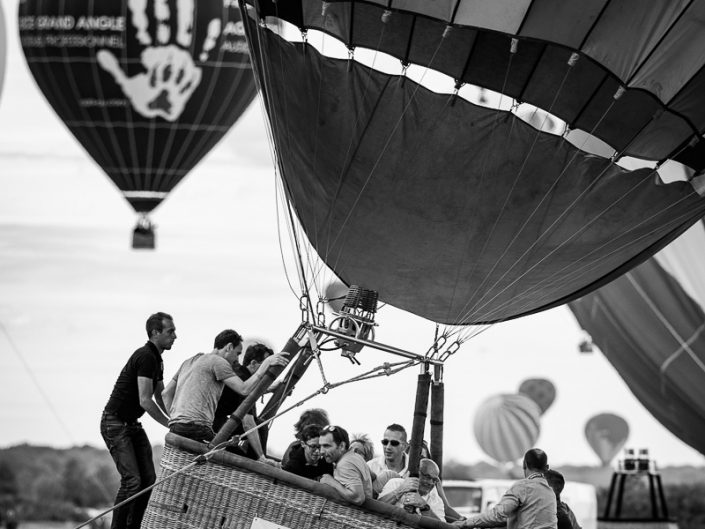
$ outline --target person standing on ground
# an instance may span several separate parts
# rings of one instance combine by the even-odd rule
[[[153,484],[156,480],[151,444],[138,419],[146,412],[156,421],[166,427],[169,419],[161,396],[163,388],[163,369],[162,352],[170,350],[177,336],[172,316],[163,312],[158,312],[147,318],[146,327],[148,342],[131,355],[118,377],[110,397],[103,411],[100,426],[101,434],[121,476],[120,486],[115,499],[116,505]],[[139,529],[150,494],[145,493],[126,505],[113,511],[111,529]]]

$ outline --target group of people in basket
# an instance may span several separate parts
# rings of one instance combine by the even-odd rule
[[[417,476],[409,476],[407,431],[395,422],[385,429],[382,440],[383,455],[374,457],[374,445],[367,435],[350,436],[343,427],[330,424],[325,410],[311,409],[304,412],[295,426],[296,438],[289,446],[280,462],[265,455],[254,410],[243,417],[238,434],[244,434],[239,445],[228,450],[327,485],[343,500],[359,505],[369,498],[401,507],[410,512],[467,527],[493,527],[506,525],[510,529],[580,529],[570,508],[559,500],[564,481],[560,473],[548,468],[546,453],[536,448],[526,451],[523,462],[525,478],[516,482],[495,506],[486,512],[463,518],[449,505],[441,486],[440,471],[424,442]],[[208,444],[229,416],[255,387],[270,367],[288,365],[287,354],[276,354],[264,344],[250,345],[239,362],[244,340],[235,330],[227,329],[216,335],[211,353],[200,353],[184,361],[170,381],[164,385],[162,353],[171,348],[176,338],[174,320],[168,313],[158,312],[150,316],[145,324],[149,341],[131,355],[118,377],[101,419],[101,433],[121,475],[121,483],[115,501],[116,505],[151,486],[156,480],[150,443],[138,419],[146,413],[175,434]],[[139,528],[150,495],[146,492],[113,513],[112,529]]]

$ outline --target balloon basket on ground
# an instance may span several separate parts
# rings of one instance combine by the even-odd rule
[[[400,509],[368,498],[360,508],[337,500],[326,485],[226,452],[216,453],[207,463],[194,466],[159,485],[152,492],[142,525],[142,529],[161,529],[175,527],[204,528],[303,529],[333,528],[340,529],[382,529],[421,528],[436,529],[449,528],[448,524],[406,513]],[[187,466],[199,455],[207,451],[206,445],[168,433],[161,461],[161,479]]]
[[[606,504],[602,516],[598,518],[598,529],[677,529],[678,525],[674,519],[670,518],[660,476],[654,461],[649,459],[648,450],[640,449],[638,457],[635,457],[633,449],[627,449],[624,459],[619,461],[617,469],[612,476]],[[623,512],[623,502],[626,488],[634,485],[635,480],[647,480],[650,509],[646,512],[640,513],[639,517],[633,517]]]

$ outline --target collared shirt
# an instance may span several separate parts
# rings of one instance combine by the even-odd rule
[[[440,521],[445,521],[445,509],[443,501],[440,497],[435,486],[425,495],[421,496],[423,500],[427,503],[430,509]],[[380,497],[384,496],[396,490],[403,485],[405,479],[399,478],[391,478],[385,485],[380,494]],[[403,500],[404,496],[403,494],[394,505],[404,508]]]
[[[371,471],[377,476],[378,476],[385,471],[393,470],[388,467],[386,463],[385,456],[381,455],[367,462],[367,464]],[[403,468],[398,473],[399,477],[404,478],[408,477],[409,474],[408,469],[408,459],[405,454],[402,454],[403,460]]]
[[[466,527],[497,527],[506,524],[508,529],[557,529],[557,507],[555,495],[545,479],[541,473],[533,473],[526,478],[514,483],[495,506],[486,512],[468,517],[462,524]]]
[[[145,411],[139,403],[138,377],[144,377],[152,379],[154,389],[163,379],[163,364],[160,352],[152,342],[148,341],[145,345],[136,350],[130,357],[123,368],[116,381],[110,397],[105,408],[105,412],[116,415],[124,421],[134,421],[141,417]]]
[[[363,458],[353,450],[349,450],[341,456],[341,457],[335,465],[333,476],[341,485],[349,490],[353,490],[357,487],[362,487],[365,497],[369,498],[373,497],[372,481],[370,471]]]

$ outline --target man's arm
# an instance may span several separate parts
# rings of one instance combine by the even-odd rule
[[[148,377],[138,376],[137,378],[139,397],[139,404],[153,419],[164,426],[168,426],[168,418],[159,407],[153,398],[154,390],[152,379]]]
[[[171,413],[171,409],[173,402],[175,394],[176,384],[176,380],[172,379],[166,387],[161,393],[162,401],[165,406],[165,411],[169,414]]]
[[[345,500],[356,505],[361,505],[365,499],[365,495],[362,483],[349,485],[349,488],[344,486],[340,483],[332,476],[329,474],[325,474],[320,477],[320,482],[330,486]]]
[[[235,375],[223,380],[225,385],[240,395],[247,396],[254,388],[267,370],[273,365],[285,365],[289,362],[287,358],[284,354],[281,353],[267,357],[260,365],[260,366],[254,374],[245,381],[236,375]]]
[[[382,502],[393,505],[397,503],[405,493],[416,491],[418,488],[418,478],[407,478],[401,483],[396,480],[400,478],[393,478],[386,483],[377,499]]]
[[[259,431],[255,430],[246,436],[245,437],[255,453],[258,457],[258,461],[267,463],[273,466],[278,466],[276,461],[271,459],[267,458],[262,446]],[[243,417],[242,424],[245,431],[255,428],[257,425],[252,414],[248,414]]]
[[[158,381],[156,386],[154,390],[154,398],[157,404],[163,412],[167,417],[170,415],[168,410],[165,406],[162,396],[162,392],[164,391],[164,385],[163,381]]]

